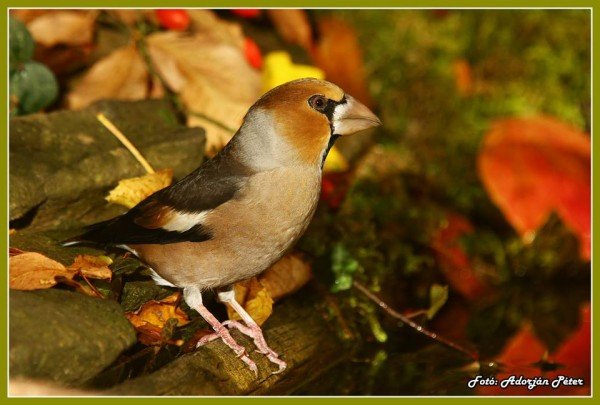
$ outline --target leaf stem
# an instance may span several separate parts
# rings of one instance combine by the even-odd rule
[[[465,354],[475,361],[478,361],[479,357],[476,352],[469,350],[458,344],[441,336],[434,332],[428,330],[392,308],[385,302],[375,294],[371,292],[368,288],[358,281],[354,280],[353,285],[356,289],[368,298],[375,303],[389,315],[397,319],[406,324],[418,332],[446,346]]]

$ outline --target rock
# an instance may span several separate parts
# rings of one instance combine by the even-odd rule
[[[195,169],[202,162],[205,138],[202,129],[184,127],[178,122],[176,114],[165,100],[147,100],[134,102],[112,101],[101,101],[81,111],[61,111],[48,114],[35,114],[10,120],[10,219],[15,220],[39,205],[38,215],[43,216],[47,207],[51,214],[69,206],[73,202],[87,197],[91,189],[105,192],[116,185],[119,180],[144,174],[144,170],[126,149],[96,118],[97,113],[102,112],[126,135],[155,169],[173,168],[175,177],[181,177]],[[35,229],[49,229],[58,227],[57,221],[47,222],[37,221]],[[96,205],[106,204],[101,197],[102,193],[92,194]],[[47,219],[53,215],[44,215]]]
[[[56,289],[29,291],[29,292],[10,290],[10,334],[9,344],[10,376],[49,380],[68,386],[80,386],[116,360],[120,353],[136,342],[135,330],[124,316],[121,308],[116,301],[93,298],[77,293]]]
[[[181,356],[153,373],[129,380],[102,393],[108,395],[283,395],[293,393],[308,383],[316,379],[330,368],[344,360],[349,352],[344,350],[335,333],[319,311],[314,310],[320,299],[315,289],[305,288],[302,293],[286,298],[276,305],[274,312],[264,326],[265,337],[270,346],[288,363],[288,368],[282,374],[270,375],[276,368],[262,355],[255,352],[253,343],[235,330],[231,334],[239,343],[244,345],[259,368],[259,379],[255,376],[235,354],[218,339],[198,349],[192,353]]]

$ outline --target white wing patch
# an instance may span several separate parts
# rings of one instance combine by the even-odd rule
[[[185,232],[197,225],[201,224],[205,218],[209,211],[204,211],[196,213],[184,213],[175,211],[174,217],[169,221],[162,226],[162,228],[168,231]]]

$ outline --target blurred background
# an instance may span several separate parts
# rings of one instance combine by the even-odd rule
[[[323,318],[342,355],[324,359],[333,366],[316,368],[319,380],[290,386],[287,392],[299,395],[590,395],[591,204],[590,141],[590,10],[174,10],[17,10],[10,13],[11,245],[23,251],[36,251],[67,265],[73,258],[51,246],[63,233],[122,212],[145,195],[192,170],[201,158],[215,155],[233,135],[248,108],[264,92],[286,81],[309,76],[330,80],[377,112],[384,125],[375,131],[339,140],[326,162],[319,211],[284,269],[240,286],[238,292],[260,309],[255,313],[269,330],[269,317],[294,300],[308,298],[313,316]],[[137,329],[137,343],[81,380],[66,380],[53,370],[31,371],[10,349],[13,374],[39,378],[88,389],[106,389],[150,373],[181,358],[204,326],[188,312],[177,325],[155,322],[130,320]],[[83,280],[55,287],[116,299],[126,312],[140,315],[141,305],[173,293],[149,286],[139,265],[114,255],[109,258],[113,280]],[[128,166],[101,156],[115,140],[92,118],[102,110],[158,169],[172,169],[165,184],[138,187],[107,203],[102,197],[122,179],[145,173],[127,152],[118,159],[134,161]],[[585,386],[524,388],[468,387],[466,382],[475,375],[555,378],[559,374],[585,379]],[[442,337],[436,341],[412,328],[396,312]],[[363,291],[371,291],[393,310],[384,310]],[[145,292],[124,303],[136,283]],[[165,143],[174,143],[191,152],[171,151]],[[92,140],[101,129],[108,140]],[[11,340],[20,333],[11,323]],[[201,137],[190,131],[201,127]]]

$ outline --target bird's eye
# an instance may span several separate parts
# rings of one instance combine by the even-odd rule
[[[324,111],[327,105],[327,101],[325,97],[320,95],[313,95],[308,101],[310,106],[314,109],[321,112]]]

